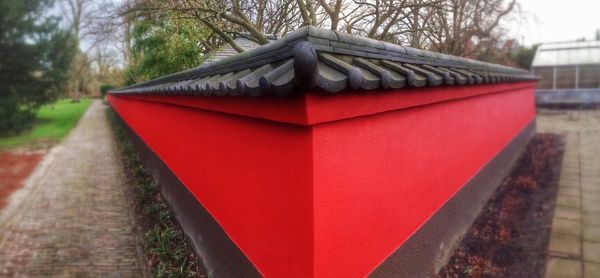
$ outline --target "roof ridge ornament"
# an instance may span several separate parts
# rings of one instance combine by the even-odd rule
[[[302,90],[308,90],[313,88],[316,86],[318,75],[318,58],[317,53],[315,49],[312,44],[306,41],[300,41],[294,45],[293,52],[294,59],[293,65],[295,77],[295,83],[298,88]]]

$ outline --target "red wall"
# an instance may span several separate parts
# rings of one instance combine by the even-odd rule
[[[110,103],[123,119],[165,163],[191,191],[264,276],[271,277],[309,277],[312,270],[312,160],[311,131],[309,127],[282,124],[267,121],[164,104],[131,99],[109,95]]]
[[[457,100],[317,125],[314,129],[314,203],[315,277],[363,277],[390,255],[438,209],[509,142],[517,134],[532,121],[535,115],[533,94],[528,88],[515,91]]]
[[[266,277],[364,277],[405,241],[421,225],[534,118],[533,82],[489,85],[445,87],[405,90],[401,92],[346,93],[334,95],[311,93],[292,98],[217,98],[158,96],[125,97],[109,95],[111,105],[128,124],[163,160],[221,225],[230,237]]]

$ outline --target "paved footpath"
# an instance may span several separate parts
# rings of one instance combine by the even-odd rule
[[[132,218],[129,201],[124,188],[124,177],[109,124],[105,114],[105,105],[96,99],[92,104],[77,126],[65,140],[49,152],[23,187],[12,195],[7,206],[0,213],[0,277],[142,277],[142,261],[133,231]]]
[[[546,271],[546,277],[600,277],[600,110],[583,110],[561,111],[541,110],[537,119],[538,131],[564,134],[566,142],[565,151],[559,184],[559,188],[549,247],[549,258]]]

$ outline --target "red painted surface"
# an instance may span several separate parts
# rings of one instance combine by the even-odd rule
[[[207,96],[203,97],[191,96],[127,96],[127,98],[162,103],[168,103],[174,105],[249,117],[303,125],[312,125],[325,122],[372,114],[452,100],[488,94],[500,93],[521,88],[531,88],[535,86],[535,82],[521,82],[489,85],[472,85],[460,87],[443,87],[403,88],[400,95],[393,91],[369,91],[366,98],[363,92],[321,93],[310,93],[306,95],[290,97],[235,97]],[[330,106],[335,102],[335,110]]]
[[[529,89],[452,101],[318,125],[314,128],[314,173],[314,251],[315,273],[320,277],[346,277],[350,273],[360,277],[368,273],[393,252],[437,210],[531,121],[535,115],[533,97]]]
[[[298,277],[309,277],[312,270],[312,194],[311,130],[307,127],[290,125],[157,103],[133,100],[110,95],[110,102],[120,116],[169,167],[224,229],[229,236],[264,275],[270,277],[286,277],[291,272]]]
[[[366,275],[395,250],[534,118],[533,83],[513,83],[477,86],[444,87],[394,92],[345,93],[333,96],[311,93],[293,98],[246,98],[252,105],[245,104],[242,98],[121,97],[110,94],[110,103],[133,130],[155,151],[221,225],[231,238],[266,277],[361,277]]]

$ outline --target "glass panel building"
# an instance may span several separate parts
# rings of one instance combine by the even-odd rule
[[[537,51],[532,64],[532,70],[536,76],[542,77],[536,87],[541,90],[568,90],[591,89],[600,89],[600,41],[583,41],[581,42],[549,43],[540,45]]]

